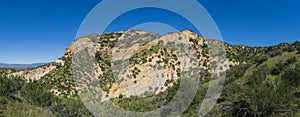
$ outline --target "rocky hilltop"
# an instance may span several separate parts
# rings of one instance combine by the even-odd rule
[[[211,73],[217,71],[221,72],[226,70],[233,66],[240,64],[240,62],[231,58],[226,58],[221,61],[217,57],[213,57],[209,55],[208,47],[209,41],[188,30],[176,33],[169,33],[163,36],[157,34],[139,30],[131,30],[127,31],[123,31],[114,33],[106,33],[86,36],[78,39],[67,48],[63,56],[55,62],[34,69],[21,71],[9,74],[9,76],[18,76],[28,80],[35,80],[44,79],[51,76],[51,84],[57,81],[66,80],[73,86],[66,86],[66,82],[58,83],[57,84],[68,88],[64,90],[58,89],[59,86],[54,86],[51,91],[58,96],[63,95],[71,96],[76,88],[73,84],[71,67],[72,59],[72,53],[80,51],[88,47],[96,47],[95,51],[89,53],[95,57],[97,69],[95,69],[96,74],[95,75],[98,79],[104,92],[103,92],[102,96],[104,100],[117,97],[122,94],[127,97],[134,96],[140,96],[151,93],[156,94],[164,91],[179,79],[181,78],[180,73],[186,66],[182,64],[189,55],[177,54],[178,52],[167,47],[172,45],[181,48],[187,48],[190,52],[196,56],[197,60],[196,64],[203,73]],[[126,68],[121,70],[117,76],[120,80],[116,80],[112,75],[112,68],[114,61],[129,60],[129,64]],[[52,77],[65,69],[69,69],[69,75],[67,77]],[[91,42],[96,39],[97,43]],[[185,43],[190,48],[184,46]],[[211,69],[213,65],[215,68]]]
[[[175,113],[175,115],[190,116],[198,116],[204,98],[211,81],[217,81],[214,76],[221,74],[225,76],[223,89],[217,102],[207,116],[300,116],[300,42],[288,43],[283,43],[278,45],[266,47],[252,47],[240,45],[231,45],[217,40],[204,38],[188,30],[170,33],[162,36],[157,34],[139,30],[130,30],[111,33],[94,34],[79,38],[72,43],[65,51],[64,55],[55,62],[49,63],[39,67],[23,70],[18,70],[6,68],[0,70],[0,102],[4,105],[0,105],[0,116],[7,115],[30,108],[34,105],[34,112],[39,113],[44,113],[51,112],[58,116],[93,116],[91,112],[81,102],[85,99],[78,95],[92,95],[87,93],[82,89],[90,89],[96,92],[92,92],[103,104],[109,100],[126,110],[143,112],[148,111],[155,110],[166,104],[172,100],[184,79],[187,79],[186,73],[199,73],[200,75],[195,78],[200,87],[195,87],[197,92],[189,107],[182,113]],[[171,109],[161,110],[160,116],[166,116],[172,114],[178,108],[169,108]],[[214,99],[215,95],[209,97]],[[21,104],[21,109],[17,108]],[[115,116],[125,116],[121,114]],[[179,99],[178,104],[182,103]],[[191,84],[190,88],[195,86]],[[180,108],[181,106],[173,106]]]

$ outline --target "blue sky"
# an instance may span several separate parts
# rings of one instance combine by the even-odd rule
[[[53,61],[62,56],[64,51],[74,40],[78,29],[82,21],[92,8],[98,4],[101,0],[2,0],[0,3],[0,34],[1,38],[0,45],[0,62],[13,63],[25,63],[46,62]],[[223,37],[223,40],[231,44],[240,44],[252,46],[265,46],[274,45],[283,42],[292,42],[300,39],[300,0],[294,0],[282,1],[278,0],[198,0],[208,11],[215,21]],[[168,23],[178,29],[193,29],[193,26],[180,17],[162,10],[152,9],[145,9],[141,10],[136,10],[121,16],[106,30],[113,31],[123,30],[129,27],[137,24],[142,21],[154,21],[164,23]],[[159,33],[164,34],[163,30],[159,30]],[[159,16],[166,16],[162,18]],[[111,7],[117,7],[117,5]]]

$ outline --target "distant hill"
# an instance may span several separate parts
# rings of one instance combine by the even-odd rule
[[[47,63],[40,63],[26,64],[14,64],[0,63],[0,68],[7,68],[22,69],[28,69],[33,68],[44,65],[45,64]]]

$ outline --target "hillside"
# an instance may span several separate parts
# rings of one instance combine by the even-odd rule
[[[216,104],[207,116],[300,116],[300,42],[285,43],[274,46],[266,47],[251,47],[240,45],[235,46],[215,40],[203,38],[192,32],[187,30],[180,32],[167,34],[163,36],[156,34],[138,30],[130,30],[112,33],[95,34],[80,38],[73,42],[65,51],[64,55],[55,62],[31,69],[23,70],[18,70],[6,68],[0,70],[1,75],[0,100],[1,104],[0,109],[0,115],[7,115],[13,110],[22,113],[28,111],[22,108],[30,108],[35,113],[52,116],[93,116],[91,112],[84,106],[79,96],[88,95],[85,90],[92,90],[100,101],[104,103],[110,100],[119,106],[127,110],[144,112],[154,110],[170,102],[176,95],[176,91],[180,89],[180,84],[190,78],[185,74],[195,72],[201,75],[194,78],[192,85],[188,86],[191,90],[194,88],[196,92],[195,98],[191,100],[191,103],[183,113],[170,113],[175,110],[164,110],[160,111],[160,116],[172,115],[191,116],[197,116],[199,109],[207,91],[212,74],[224,74],[226,70],[226,76],[222,93]],[[76,65],[82,64],[92,66],[90,67],[77,69]],[[83,73],[79,76],[81,69],[85,69],[91,73]],[[88,56],[92,56],[92,60],[88,61]],[[222,45],[217,47],[212,47],[212,45]],[[24,105],[19,107],[13,105]],[[78,81],[77,77],[81,77]]]

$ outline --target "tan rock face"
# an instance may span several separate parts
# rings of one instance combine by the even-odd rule
[[[17,72],[11,73],[7,76],[17,76],[25,79],[26,80],[38,80],[45,75],[57,67],[55,66],[50,64],[50,65],[40,67],[30,70],[25,70]]]
[[[124,33],[121,37],[117,39],[120,43],[117,43],[116,46],[112,48],[99,45],[98,51],[106,56],[110,62],[114,63],[114,61],[124,61],[133,57],[136,55],[141,55],[148,52],[160,43],[162,45],[158,51],[148,55],[148,54],[139,58],[138,62],[130,64],[123,68],[119,75],[118,73],[116,79],[122,79],[118,81],[109,86],[110,88],[108,92],[103,92],[102,97],[103,101],[122,95],[126,97],[135,96],[147,96],[152,94],[157,94],[164,91],[169,87],[170,87],[181,77],[177,75],[177,70],[181,71],[186,68],[196,65],[201,69],[207,70],[209,73],[216,72],[222,72],[228,70],[232,66],[240,64],[234,61],[229,61],[229,59],[221,59],[217,57],[210,57],[204,48],[206,41],[205,43],[205,39],[190,31],[186,30],[179,33],[170,33],[164,36],[160,36],[142,31],[136,31],[122,32]],[[192,55],[187,55],[178,51],[171,51],[172,46],[177,44],[188,45],[193,48],[187,49],[189,52],[189,54],[198,55],[197,61],[193,64],[189,62],[189,56]],[[174,58],[168,58],[168,60],[164,61],[168,55],[176,55],[176,59]],[[215,68],[211,68],[213,60],[215,64],[216,62]],[[147,39],[147,37],[152,37],[152,39]],[[167,48],[165,52],[163,47]],[[131,41],[125,41],[129,39]],[[102,74],[104,71],[101,71]]]
[[[179,62],[173,58],[175,57],[167,56],[167,54],[172,55],[172,52],[169,50],[167,50],[165,55],[161,55],[160,53],[165,51],[163,49],[159,49],[157,52],[146,56],[146,62],[138,61],[138,63],[136,64],[130,64],[130,65],[126,67],[126,70],[117,76],[120,78],[122,78],[122,82],[118,83],[114,83],[108,94],[107,93],[104,95],[109,95],[109,98],[113,98],[118,96],[121,94],[127,96],[125,97],[135,96],[139,96],[148,95],[150,94],[145,94],[146,92],[154,94],[157,94],[164,91],[169,87],[172,86],[173,82],[170,82],[168,85],[166,82],[167,80],[172,81],[176,81],[179,77],[176,71],[179,67],[172,64]],[[174,69],[173,70],[172,65],[174,65]],[[168,61],[165,60],[168,59]]]

